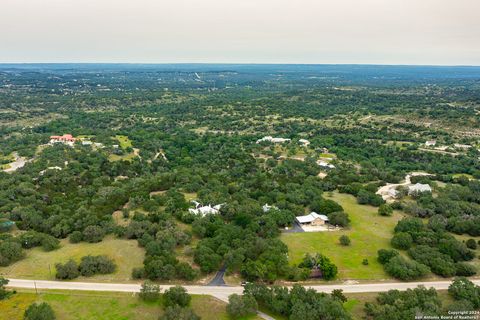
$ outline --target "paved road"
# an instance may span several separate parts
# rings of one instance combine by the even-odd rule
[[[133,292],[139,292],[140,284],[101,283],[58,281],[32,280],[16,279],[10,279],[8,287],[25,288],[34,289],[35,287],[39,289],[79,290],[96,291]],[[451,281],[436,281],[434,282],[401,282],[385,283],[355,284],[313,285],[305,287],[312,288],[320,292],[330,292],[334,289],[341,289],[346,293],[379,292],[384,292],[392,289],[405,290],[409,288],[414,288],[420,285],[437,289],[442,290],[448,289]],[[204,294],[211,295],[223,301],[228,301],[228,296],[235,293],[242,294],[244,288],[240,286],[210,286],[186,285],[185,287],[190,294]],[[172,285],[162,285],[162,290],[168,289]],[[480,286],[480,279],[471,281]]]
[[[140,284],[101,283],[75,282],[66,282],[38,280],[10,279],[9,287],[36,289],[82,290],[91,291],[104,291],[127,292],[139,292]],[[438,281],[434,282],[414,282],[404,283],[400,282],[390,283],[356,284],[348,285],[344,284],[326,285],[319,285],[305,286],[314,289],[320,292],[330,292],[335,289],[341,289],[346,293],[379,292],[384,292],[393,289],[404,290],[422,285],[429,287],[433,287],[436,289],[447,289],[451,282],[449,281]],[[193,285],[191,286],[184,286],[190,294],[204,294],[211,295],[223,301],[228,302],[228,296],[235,293],[242,294],[244,288],[240,286],[203,286]],[[266,320],[273,320],[275,319],[259,311],[257,315]],[[172,285],[161,285],[162,290],[168,289]],[[480,280],[472,280],[476,285],[480,285]]]
[[[226,271],[226,267],[227,266],[223,265],[220,270],[216,273],[215,277],[206,285],[209,286],[226,286],[226,284],[224,280],[224,276]]]

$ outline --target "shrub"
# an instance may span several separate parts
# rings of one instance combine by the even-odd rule
[[[145,271],[143,267],[137,267],[132,270],[132,278],[135,279],[141,279],[145,277]]]
[[[366,265],[370,265],[369,264],[368,258],[367,260],[366,258],[362,260],[362,264],[366,266]]]
[[[30,305],[26,310],[24,314],[24,319],[27,320],[52,320],[56,319],[54,312],[50,305],[44,302],[39,304],[35,303]]]
[[[456,272],[456,268],[453,260],[447,255],[443,254],[436,248],[425,245],[419,245],[414,248],[410,249],[408,253],[412,258],[418,262],[426,265],[430,267],[431,271],[436,274],[440,275],[444,277],[449,277],[454,276]]]
[[[161,292],[160,286],[149,281],[146,281],[142,284],[141,289],[139,295],[140,298],[145,301],[156,301],[159,299],[160,295],[160,290]]]
[[[321,254],[317,253],[314,257],[309,254],[305,255],[303,261],[299,264],[299,268],[317,269],[321,271],[323,279],[327,280],[331,280],[335,278],[338,272],[337,266],[327,257]]]
[[[351,243],[351,241],[349,237],[345,235],[341,235],[343,236],[340,236],[339,241],[342,246],[349,246]]]
[[[173,307],[168,307],[166,308],[164,314],[158,319],[161,320],[200,320],[201,318],[193,312],[193,310],[189,308],[184,308],[177,306],[171,306]]]
[[[378,260],[381,264],[385,264],[392,258],[399,255],[399,252],[395,250],[391,249],[392,250],[384,249],[380,249],[378,252]]]
[[[394,230],[396,232],[394,233],[401,232],[409,232],[407,233],[419,232],[424,231],[425,227],[421,219],[416,217],[414,218],[404,218],[398,222]]]
[[[476,309],[480,308],[480,287],[476,285],[467,279],[462,277],[454,280],[448,289],[449,294],[456,300],[465,300],[470,302]]]
[[[1,242],[0,243],[0,266],[7,266],[12,263],[22,259],[24,257],[24,253],[22,247],[19,243],[11,241],[3,241]]]
[[[469,239],[466,241],[466,245],[469,249],[476,250],[477,248],[477,244],[475,240],[476,239]]]
[[[180,262],[176,267],[177,276],[182,279],[184,279],[190,281],[194,280],[198,275],[198,271],[192,268],[189,263],[184,262]]]
[[[381,204],[378,210],[379,215],[384,216],[391,216],[393,214],[393,210],[392,206],[391,206],[387,204]]]
[[[170,307],[177,306],[184,307],[188,306],[191,300],[191,296],[187,293],[186,289],[181,286],[176,285],[178,286],[171,287],[170,289],[166,290],[163,296],[163,302],[165,306],[166,307]]]
[[[9,293],[5,288],[5,287],[9,282],[9,280],[2,277],[0,277],[0,300],[2,300],[6,298],[10,295],[10,291]]]
[[[73,260],[69,260],[67,263],[63,264],[59,263],[55,264],[56,272],[56,276],[54,276],[58,279],[65,280],[75,279],[79,276],[79,272],[77,263]]]
[[[252,295],[246,294],[242,296],[235,294],[229,295],[229,302],[226,308],[227,312],[231,318],[236,319],[242,317],[246,317],[255,314],[258,307],[257,303],[255,299]]]
[[[388,261],[384,266],[386,272],[390,275],[396,278],[403,280],[412,280],[420,278],[426,275],[430,271],[428,267],[415,261],[408,260],[400,256],[395,256]]]
[[[86,227],[83,232],[83,240],[87,242],[94,243],[102,241],[105,235],[105,234],[104,230],[100,227],[98,226],[93,225]]]
[[[343,303],[347,302],[348,299],[347,298],[343,293],[343,290],[341,289],[334,289],[331,294],[332,298],[336,299],[340,301]]]
[[[394,248],[399,249],[407,250],[411,247],[413,243],[413,239],[411,235],[408,233],[404,232],[400,232],[395,234],[391,240],[391,244]]]
[[[116,270],[116,265],[113,260],[103,255],[97,256],[88,256],[82,257],[79,267],[79,270],[82,276],[92,276],[96,274],[107,274],[112,273]]]
[[[345,227],[349,226],[350,222],[350,220],[348,214],[342,211],[338,211],[340,212],[335,212],[328,214],[329,222],[330,224]]]
[[[78,243],[82,241],[83,240],[83,236],[81,232],[79,231],[75,231],[70,234],[69,239],[70,243]]]
[[[472,265],[464,262],[459,262],[455,264],[456,270],[456,276],[461,276],[466,277],[475,275],[477,272],[476,268]]]
[[[60,246],[60,241],[52,236],[50,235],[44,235],[43,239],[42,239],[41,243],[43,250],[48,251],[50,251],[58,249]]]
[[[437,291],[433,288],[428,289],[424,287],[420,286],[414,289],[408,289],[405,291],[393,290],[383,293],[379,293],[375,302],[367,302],[365,305],[365,311],[367,315],[366,319],[403,319],[415,319],[416,316],[421,315],[427,315],[427,320],[429,315],[440,315],[442,311],[442,303],[438,296]]]

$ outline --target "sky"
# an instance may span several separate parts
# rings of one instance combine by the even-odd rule
[[[480,65],[480,0],[174,0],[0,0],[0,63],[23,62],[200,63],[300,63],[406,64],[449,65]]]

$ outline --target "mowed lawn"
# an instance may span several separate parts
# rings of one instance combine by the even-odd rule
[[[52,280],[55,279],[55,263],[63,263],[72,258],[78,262],[83,256],[90,255],[105,255],[113,259],[117,265],[117,269],[115,273],[106,275],[98,275],[91,277],[78,277],[76,281],[122,282],[131,280],[131,273],[133,268],[138,267],[142,267],[145,254],[143,249],[139,247],[136,240],[131,240],[117,239],[110,236],[98,243],[83,243],[71,244],[67,239],[61,240],[61,248],[47,253],[40,248],[25,250],[26,256],[25,258],[9,266],[0,268],[0,275],[6,277],[13,278],[36,279]]]
[[[383,270],[382,265],[377,262],[377,250],[384,248],[391,248],[390,243],[394,228],[398,220],[402,219],[402,214],[396,212],[390,217],[379,216],[375,207],[357,204],[356,198],[350,195],[335,192],[330,196],[326,195],[325,197],[333,200],[342,205],[344,209],[349,215],[351,222],[350,228],[338,231],[293,233],[282,233],[281,240],[289,247],[289,258],[291,263],[298,264],[306,253],[321,253],[329,257],[337,266],[339,270],[338,279],[374,280],[390,278]],[[339,244],[339,237],[345,233],[351,240],[351,245],[346,247]],[[366,258],[370,264],[366,266],[361,263]]]
[[[41,292],[37,295],[31,291],[22,291],[5,300],[0,301],[0,320],[22,320],[25,309],[32,303],[37,302],[46,302],[52,306],[56,315],[58,320],[138,320],[157,319],[163,312],[163,308],[159,302],[145,302],[140,300],[136,294],[128,293],[104,292],[74,291],[63,291],[51,290]],[[192,309],[204,320],[229,319],[226,310],[226,304],[223,302],[213,297],[204,295],[193,295],[191,305]],[[251,317],[247,319],[260,319],[257,317]]]

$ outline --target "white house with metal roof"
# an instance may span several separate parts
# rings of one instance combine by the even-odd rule
[[[302,216],[297,216],[296,219],[299,224],[304,225],[309,225],[316,226],[323,225],[329,221],[328,217],[325,215],[319,214],[315,212],[311,212],[310,214]]]
[[[432,192],[432,188],[427,184],[415,183],[417,184],[411,185],[408,188],[408,193],[410,194],[428,192]]]

